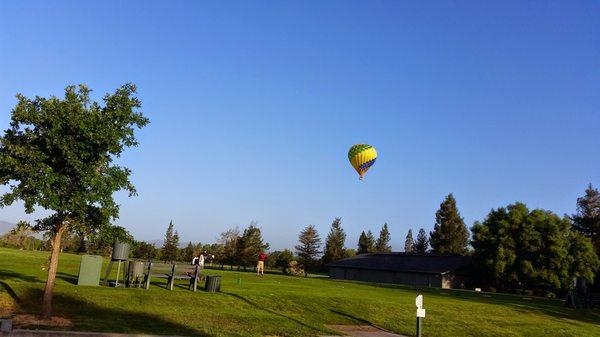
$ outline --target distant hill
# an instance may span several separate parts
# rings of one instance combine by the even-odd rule
[[[15,224],[5,221],[0,220],[0,235],[1,235],[7,232],[15,226]]]

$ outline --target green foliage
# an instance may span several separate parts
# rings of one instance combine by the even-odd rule
[[[572,216],[573,222],[573,228],[581,233],[586,237],[590,238],[595,248],[596,254],[600,256],[600,192],[591,185],[593,184],[589,184],[584,196],[577,199],[577,213]]]
[[[313,225],[309,225],[300,233],[299,238],[299,244],[295,246],[296,253],[298,256],[298,261],[303,268],[306,276],[307,276],[309,270],[316,265],[316,260],[317,256],[321,253],[320,249],[321,245],[321,239],[316,229]]]
[[[429,240],[427,236],[426,231],[422,228],[421,228],[418,233],[416,241],[414,245],[414,252],[419,253],[425,253],[428,251],[429,247]]]
[[[115,191],[124,190],[133,196],[136,191],[128,179],[131,172],[126,168],[113,164],[114,158],[119,156],[126,147],[138,145],[134,135],[134,127],[140,128],[148,124],[148,119],[136,110],[142,105],[134,95],[137,89],[131,84],[126,84],[111,94],[103,96],[104,105],[90,101],[89,94],[91,90],[84,85],[66,87],[64,99],[55,97],[30,99],[20,94],[17,95],[18,102],[12,112],[10,127],[0,139],[0,186],[10,183],[8,192],[0,197],[0,206],[10,205],[17,200],[22,200],[28,213],[33,212],[36,206],[55,212],[48,217],[37,221],[37,229],[55,231],[57,226],[84,227],[99,226],[118,216],[118,206],[111,197]]]
[[[280,268],[283,273],[288,273],[288,269],[290,262],[294,261],[294,256],[292,250],[286,249],[282,251],[275,251],[270,253],[267,260],[267,266],[274,268]]]
[[[34,232],[28,222],[20,221],[16,226],[6,233],[0,237],[0,247],[15,248],[25,250],[39,250],[43,245],[43,241],[33,236]]]
[[[375,239],[371,231],[369,230],[366,234],[363,230],[361,233],[358,244],[357,254],[362,254],[371,253],[375,252]]]
[[[405,241],[404,252],[408,253],[412,253],[414,250],[414,241],[412,231],[412,229],[409,229]]]
[[[143,241],[139,241],[134,243],[132,251],[133,258],[139,259],[150,260],[154,259],[158,257],[158,249],[152,244]]]
[[[345,245],[346,235],[341,225],[341,218],[335,218],[331,226],[331,229],[328,235],[326,240],[324,254],[322,260],[324,264],[328,264],[328,263],[342,259],[345,257]]]
[[[174,230],[174,225],[172,221],[170,221],[165,236],[162,248],[161,249],[161,259],[165,261],[176,261],[178,257],[179,235],[178,237],[177,231]]]
[[[256,222],[252,222],[244,231],[237,241],[235,255],[235,259],[238,266],[246,267],[255,265],[257,261],[259,253],[262,251],[267,251],[269,247],[269,244],[263,242],[261,231]]]
[[[191,262],[194,257],[199,255],[200,253],[199,251],[198,255],[195,255],[195,245],[191,242],[189,242],[187,246],[179,251],[179,261]]]
[[[390,234],[387,223],[385,223],[380,231],[379,236],[376,242],[374,251],[380,253],[387,253],[392,251],[392,247],[389,244],[389,243],[391,239]]]
[[[219,255],[215,254],[216,256],[216,262],[221,264],[222,266],[226,264],[230,265],[234,265],[236,262],[237,250],[238,242],[240,238],[240,233],[239,228],[235,227],[228,230],[220,234],[219,243],[222,248]]]
[[[469,235],[467,228],[457,208],[456,201],[452,194],[449,194],[440,205],[440,209],[436,213],[436,222],[433,230],[430,234],[430,244],[434,253],[466,254]]]
[[[472,228],[475,265],[480,269],[477,275],[482,276],[482,281],[503,290],[526,289],[570,289],[574,276],[590,277],[598,266],[598,259],[586,238],[571,231],[571,224],[567,217],[561,218],[552,212],[538,209],[531,211],[522,203],[516,203],[509,206],[492,210],[482,223],[476,222]]]

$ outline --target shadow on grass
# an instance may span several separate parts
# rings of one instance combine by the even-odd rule
[[[101,307],[71,296],[60,294],[55,294],[53,300],[54,316],[69,319],[74,323],[71,330],[82,331],[127,333],[157,334],[189,336],[212,336],[187,326],[167,320],[160,316],[138,312],[133,312],[122,309]],[[14,300],[18,303],[20,308],[19,313],[38,315],[41,309],[42,290],[38,289],[30,289],[18,296],[10,286],[4,282],[0,282]],[[55,327],[40,325],[26,325],[18,328],[35,329],[60,329]]]
[[[320,333],[328,333],[329,331],[312,326],[305,323],[297,319],[283,314],[267,308],[265,308],[237,294],[225,292],[220,292],[223,294],[228,295],[244,302],[258,309],[269,313],[292,321],[297,324]]]
[[[27,275],[4,269],[0,269],[0,279],[4,280],[5,281],[12,280],[16,280],[28,282],[33,283],[43,283],[45,282],[34,276],[28,275]]]
[[[77,285],[78,279],[79,278],[71,274],[69,274],[62,272],[57,272],[57,278],[58,278],[74,285]]]
[[[600,310],[596,309],[573,309],[562,307],[562,300],[532,297],[521,295],[499,293],[481,293],[468,290],[454,289],[445,289],[422,287],[415,287],[407,285],[374,283],[364,282],[349,280],[336,280],[330,279],[329,281],[334,282],[347,283],[379,288],[397,289],[417,293],[427,294],[437,296],[441,295],[459,301],[482,303],[491,305],[502,306],[524,313],[533,313],[546,315],[562,319],[568,319],[587,323],[598,324],[600,321]]]

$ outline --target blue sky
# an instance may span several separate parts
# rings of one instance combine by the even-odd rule
[[[183,240],[212,241],[226,228],[256,220],[273,248],[292,247],[301,228],[314,223],[324,237],[333,218],[341,216],[352,248],[363,228],[377,232],[384,221],[390,224],[393,248],[401,250],[408,227],[432,229],[435,211],[446,194],[453,192],[468,226],[492,209],[518,200],[562,214],[574,212],[576,200],[589,182],[600,185],[600,4],[595,1],[484,2],[462,1],[358,1],[122,2],[0,2],[0,129],[6,129],[17,92],[30,96],[62,95],[64,86],[83,82],[95,90],[96,98],[128,81],[136,83],[150,125],[139,133],[140,146],[126,152],[120,161],[131,169],[140,196],[130,199],[120,192],[121,217],[115,222],[128,228],[138,239],[160,239],[172,218]],[[376,146],[380,158],[361,183],[347,161],[347,149],[357,142]],[[22,205],[0,209],[0,220],[32,219],[43,214],[24,215]]]

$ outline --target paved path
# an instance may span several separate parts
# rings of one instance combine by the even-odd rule
[[[364,325],[327,325],[327,327],[338,332],[342,333],[346,336],[357,337],[407,337],[403,335],[400,335],[385,331],[372,326]]]

